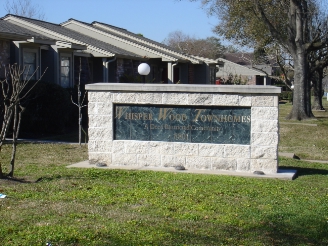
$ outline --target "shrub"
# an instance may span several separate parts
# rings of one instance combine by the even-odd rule
[[[293,92],[289,92],[288,95],[288,101],[291,102],[293,101]]]
[[[279,100],[289,100],[287,101],[291,102],[293,98],[293,92],[291,91],[282,91],[280,95],[279,96]]]
[[[120,83],[142,83],[142,77],[139,75],[133,75],[123,74],[119,79]]]
[[[147,79],[147,78],[140,75],[131,75],[123,74],[119,79],[120,83],[155,83],[155,78],[151,79],[153,80]]]
[[[77,116],[74,117],[74,106],[71,101],[68,89],[63,88],[57,84],[40,81],[32,91],[30,95],[23,103],[26,109],[23,113],[22,119],[21,130],[22,133],[33,133],[38,135],[47,134],[56,134],[65,132],[66,129],[77,122]]]

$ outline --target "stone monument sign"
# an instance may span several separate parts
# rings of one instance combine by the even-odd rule
[[[121,165],[159,167],[167,167],[182,166],[189,169],[224,170],[231,171],[275,173],[278,168],[278,96],[281,91],[280,87],[262,86],[215,85],[136,84],[99,83],[86,85],[89,101],[89,160],[90,164],[101,163],[117,166]]]

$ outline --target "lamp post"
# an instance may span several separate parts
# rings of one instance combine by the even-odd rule
[[[145,79],[146,77],[150,72],[150,66],[146,63],[141,63],[138,67],[138,72],[143,78],[143,83],[145,83]]]
[[[291,97],[292,101],[292,106],[293,104],[294,90],[294,86],[293,81],[291,86],[292,94],[292,99]]]

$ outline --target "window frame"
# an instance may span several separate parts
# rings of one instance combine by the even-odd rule
[[[59,85],[64,88],[72,88],[73,86],[73,58],[72,53],[66,52],[61,52],[59,55]],[[62,58],[64,57],[69,58],[69,64],[68,66],[69,70],[67,78],[68,78],[68,83],[67,85],[63,84],[62,77],[63,77],[61,71],[62,71],[62,67],[66,67],[64,66],[62,66]]]
[[[35,73],[34,78],[32,76],[31,80],[38,80],[40,77],[40,53],[39,48],[27,47],[23,47],[22,49],[21,60],[22,68],[26,67],[25,68],[27,72],[29,68],[26,64],[24,60],[24,54],[27,53],[34,53],[35,55],[35,63],[34,65],[37,70]],[[23,79],[25,79],[26,73],[23,74]],[[27,76],[26,79],[28,80],[30,76]],[[34,71],[31,73],[28,74],[32,75]]]

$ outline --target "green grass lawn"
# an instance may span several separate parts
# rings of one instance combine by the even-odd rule
[[[328,160],[328,102],[326,98],[324,98],[323,103],[324,108],[326,108],[326,112],[317,111],[313,111],[316,118],[300,122],[300,121],[285,120],[286,115],[291,111],[292,105],[291,103],[281,104],[279,109],[280,135],[279,152],[289,152],[294,153],[302,159],[319,160]]]
[[[227,176],[140,171],[88,169],[66,168],[67,165],[87,159],[87,148],[74,145],[32,144],[18,144],[16,177],[21,180],[0,180],[0,192],[9,196],[0,200],[0,246],[24,245],[45,245],[48,241],[55,245],[100,245],[264,245],[328,245],[328,164],[312,163],[291,159],[281,158],[279,164],[283,168],[298,169],[298,177],[294,180],[260,179]],[[312,158],[327,158],[327,150],[318,150],[319,143],[308,151],[306,147],[315,142],[323,141],[319,148],[326,148],[324,141],[328,131],[328,118],[323,117],[311,123],[319,125],[302,129],[300,134],[294,128],[298,129],[299,125],[282,124],[280,129],[293,134],[294,141],[305,148],[299,153],[308,154]],[[0,157],[3,165],[9,161],[11,146],[5,145]],[[316,136],[316,141],[302,137],[307,130]],[[287,146],[288,135],[281,137],[280,149]],[[280,112],[287,111],[290,105],[284,105]]]

